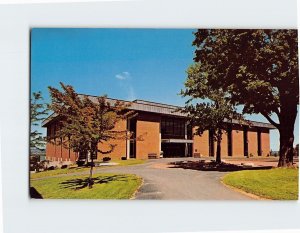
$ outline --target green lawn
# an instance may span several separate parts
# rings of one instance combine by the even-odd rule
[[[31,179],[41,178],[45,177],[58,175],[63,174],[67,174],[79,172],[89,171],[90,168],[88,167],[74,167],[70,168],[62,169],[57,169],[48,171],[44,171],[36,173],[31,173],[30,176]],[[145,163],[146,160],[136,159],[130,159],[126,160],[113,160],[111,161],[119,164],[115,166],[125,166],[136,165]],[[102,169],[106,167],[104,167],[95,167],[95,169]]]
[[[249,170],[233,172],[224,176],[223,181],[226,184],[238,188],[242,190],[259,196],[265,198],[277,200],[298,200],[298,169],[294,168],[274,168],[276,169],[264,170]]]
[[[44,171],[36,173],[31,173],[30,176],[31,179],[41,178],[51,176],[59,175],[63,174],[67,174],[79,172],[88,171],[90,170],[90,168],[84,167],[76,167],[74,168],[58,169],[46,171]]]
[[[129,159],[125,160],[112,160],[112,162],[114,162],[118,163],[119,166],[124,166],[135,165],[142,164],[146,162],[146,160],[138,159]]]
[[[75,175],[60,177],[51,177],[39,180],[31,180],[31,187],[35,189],[43,198],[60,199],[128,199],[132,197],[134,193],[142,183],[142,179],[135,175],[129,174],[124,175],[122,174],[112,174],[109,173],[105,174],[94,174],[93,176],[94,184],[92,189],[87,188],[87,181],[88,175]]]

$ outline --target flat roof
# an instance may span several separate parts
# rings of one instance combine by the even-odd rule
[[[127,108],[130,110],[145,112],[155,113],[157,114],[174,116],[179,117],[185,117],[189,116],[186,113],[180,112],[180,109],[183,109],[183,107],[172,105],[137,99],[137,100],[130,101],[120,100],[121,99],[106,98],[108,103],[109,102],[112,106],[113,105],[118,101],[122,101],[122,102],[130,104],[131,105]],[[248,120],[246,121],[250,123],[240,123],[238,120],[232,119],[228,120],[223,121],[234,124],[249,125],[256,127],[266,128],[271,129],[276,129],[272,124],[254,121],[250,121]],[[44,127],[53,119],[57,117],[57,115],[53,113],[46,119],[42,122],[42,126]],[[88,98],[94,102],[96,102],[98,97],[96,96],[86,95],[80,94],[81,99],[85,96],[90,97]]]

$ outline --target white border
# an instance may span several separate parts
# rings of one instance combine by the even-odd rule
[[[249,1],[237,0],[204,0],[202,1],[166,1],[75,3],[18,5],[0,6],[0,61],[1,137],[1,153],[3,176],[3,201],[4,227],[5,233],[15,233],[19,232],[34,233],[73,232],[167,232],[211,230],[252,230],[275,229],[299,229],[300,202],[239,202],[177,201],[126,201],[60,200],[30,200],[28,196],[28,120],[29,62],[29,27],[118,27],[195,28],[201,27],[208,28],[297,28],[296,0],[285,1],[281,0],[253,0]]]

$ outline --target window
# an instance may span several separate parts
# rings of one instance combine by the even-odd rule
[[[162,138],[180,138],[184,139],[185,137],[185,122],[187,122],[183,119],[169,118],[162,118],[161,121],[161,130]]]
[[[214,157],[214,152],[215,154],[214,149],[214,135],[212,130],[209,130],[209,155],[210,157]]]
[[[243,142],[244,146],[244,156],[246,156],[247,158],[248,154],[248,128],[249,127],[245,126],[243,131],[244,137],[243,136],[244,144]]]
[[[258,129],[257,134],[257,140],[258,152],[258,156],[261,156],[262,155],[261,140],[261,133],[260,129]]]
[[[228,125],[227,135],[228,147],[228,156],[232,156],[232,125]]]

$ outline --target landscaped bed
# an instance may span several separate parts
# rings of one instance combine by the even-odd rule
[[[93,177],[94,184],[92,189],[88,188],[88,175],[74,175],[58,177],[51,177],[43,179],[37,180],[31,180],[31,197],[36,198],[68,199],[129,199],[133,196],[135,192],[140,186],[142,182],[142,179],[132,174],[113,174],[108,173],[104,174],[94,174]]]
[[[228,185],[242,190],[244,191],[264,198],[276,200],[298,200],[298,176],[299,170],[296,168],[274,168],[276,169],[264,170],[248,170],[233,172],[224,176],[223,178],[223,182]]]
[[[31,179],[44,178],[42,177],[54,176],[63,174],[67,174],[85,172],[90,170],[90,168],[88,167],[70,167],[72,168],[68,168],[62,169],[58,168],[54,170],[43,171],[35,173],[31,173],[30,176]],[[137,159],[129,159],[127,160],[114,160],[110,161],[110,162],[119,164],[115,166],[125,166],[136,165],[145,163],[145,160]],[[98,167],[93,168],[96,169],[98,169]],[[102,169],[102,167],[100,168],[99,166],[99,169]]]

